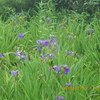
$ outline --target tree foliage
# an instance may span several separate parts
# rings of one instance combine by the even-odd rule
[[[80,13],[84,11],[85,12],[87,12],[91,14],[94,13],[94,12],[99,10],[100,2],[100,0],[53,0],[54,3],[57,10],[59,10],[63,8],[65,9],[72,10],[76,11]]]

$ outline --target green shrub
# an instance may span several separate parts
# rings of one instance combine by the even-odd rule
[[[30,16],[33,16],[33,14],[36,15],[32,12],[35,11],[33,12],[37,12],[39,11],[41,7],[40,8],[40,4],[44,5],[42,6],[44,10],[45,10],[45,9],[49,11],[51,10],[51,11],[55,9],[56,7],[56,11],[60,12],[63,8],[64,11],[64,9],[68,11],[68,10],[72,10],[77,12],[79,13],[86,12],[92,15],[93,13],[94,15],[94,13],[99,11],[100,1],[98,0],[0,0],[0,15],[2,15],[2,20],[6,21],[9,17],[10,16],[15,12],[18,13],[16,12],[28,11]]]
[[[94,12],[99,10],[100,2],[99,0],[53,0],[54,3],[57,10],[60,10],[62,8],[72,10],[79,12],[79,13],[84,11],[90,13],[90,14],[94,13]]]

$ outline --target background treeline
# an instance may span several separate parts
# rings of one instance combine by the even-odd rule
[[[38,11],[37,7],[38,8],[39,3],[52,3],[53,7],[55,7],[55,10],[59,12],[63,9],[66,10],[70,10],[68,11],[72,10],[79,13],[86,12],[90,14],[91,15],[95,13],[95,12],[99,12],[100,2],[100,0],[0,0],[0,16],[1,14],[6,21],[7,17],[8,16],[9,16],[15,12],[17,13],[18,12],[25,11],[29,11],[30,9],[30,14],[32,17],[32,13],[31,11],[33,10],[37,12]]]
[[[58,9],[63,8],[76,11],[80,13],[84,11],[85,12],[87,12],[91,14],[94,13],[94,12],[99,10],[100,2],[100,0],[53,0],[57,10],[60,10]]]

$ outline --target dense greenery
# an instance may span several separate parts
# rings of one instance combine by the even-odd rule
[[[74,10],[79,12],[86,11],[90,13],[93,13],[94,11],[98,11],[100,5],[100,1],[98,0],[9,0],[3,1],[5,0],[0,0],[0,6],[2,9],[3,5],[5,5],[10,7],[14,7],[17,11],[23,10],[21,9],[26,10],[28,10],[30,8],[35,8],[36,7],[35,4],[38,4],[40,2],[47,3],[48,2],[52,2],[55,6],[57,9],[57,10],[62,8],[66,8],[70,10]]]
[[[37,11],[36,12],[40,9],[38,9],[39,5],[39,3],[42,3],[44,6],[44,7],[48,7],[46,6],[44,5],[47,5],[51,7],[51,5],[55,7],[56,11],[60,12],[62,9],[62,8],[66,10],[73,10],[79,13],[86,12],[89,14],[91,14],[91,15],[95,13],[95,12],[99,12],[100,10],[99,8],[100,4],[100,0],[7,0],[3,1],[5,0],[0,0],[0,15],[4,16],[3,17],[2,19],[5,20],[7,20],[10,15],[14,13],[12,12],[16,12],[29,11],[30,16],[33,16],[33,11]]]
[[[16,14],[15,6],[6,6],[5,4],[10,4],[6,1],[2,2],[5,6],[3,9],[7,11],[5,12],[2,11],[0,18],[0,100],[55,100],[55,96],[62,96],[66,100],[99,100],[100,96],[100,26],[100,21],[99,16],[100,16],[99,12],[93,13],[91,19],[89,14],[85,12],[80,13],[80,14],[72,10],[67,10],[63,9],[59,12],[57,12],[55,7],[53,1],[45,2],[47,1],[38,3],[37,9],[38,11],[33,10],[24,11],[24,9],[19,13]],[[41,45],[45,39],[46,42],[50,41],[50,36],[54,36],[54,45],[51,49],[46,43],[46,47],[43,43],[42,47]],[[16,5],[16,2],[24,5],[26,0],[20,1],[22,0],[13,0],[13,2],[10,1],[12,5]],[[64,68],[60,65],[67,65],[70,70],[67,75],[64,72]],[[44,58],[47,53],[53,54],[55,58]],[[21,58],[19,54],[14,54],[18,51],[24,52],[23,56],[25,59]],[[59,66],[61,70],[57,72],[54,67],[55,65]],[[40,46],[42,52],[39,52],[39,45]],[[43,41],[39,43],[38,44],[38,40]],[[64,85],[70,83],[73,85]],[[21,8],[17,5],[19,9]],[[12,73],[15,71],[17,73]],[[21,36],[18,34],[21,33]],[[32,15],[31,17],[30,12]],[[60,1],[59,0],[58,5]]]
[[[100,2],[99,0],[54,0],[55,4],[57,9],[65,8],[71,10],[73,10],[79,12],[84,12],[82,11],[87,12],[89,12],[87,13],[93,14],[94,12],[99,10]]]

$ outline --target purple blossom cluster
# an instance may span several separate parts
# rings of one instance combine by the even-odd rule
[[[10,73],[11,73],[12,77],[14,77],[18,75],[19,71],[19,70],[14,71],[13,69]]]
[[[87,29],[87,34],[90,35],[90,34],[94,34],[95,30],[94,32],[94,29],[89,29],[88,31]]]
[[[53,46],[57,46],[57,43],[55,35],[51,35],[49,40],[38,40],[37,43],[37,48],[39,53],[41,53],[41,49],[46,46],[47,46],[51,49]],[[63,68],[63,74],[67,74],[66,75],[70,72],[70,67],[69,69],[67,65],[61,65],[61,67],[60,67],[56,65],[54,65],[54,67],[50,62],[50,66],[52,66],[52,67],[53,68],[49,69],[49,73],[51,70],[52,69],[56,71],[54,72],[61,73],[62,71]],[[47,59],[47,56],[49,59],[56,58],[56,56],[55,55],[51,53],[48,53],[42,56],[43,59]],[[72,53],[73,55],[73,52],[69,52],[70,55]],[[58,49],[58,48],[57,47],[57,49]]]
[[[69,51],[65,54],[67,55],[71,55],[75,56],[77,54],[75,52]]]
[[[39,53],[43,53],[42,52],[43,47],[47,47],[52,51],[53,50],[58,51],[59,47],[58,46],[57,40],[55,36],[56,35],[51,35],[49,39],[47,40],[37,40],[37,49]],[[54,72],[61,73],[65,74],[63,75],[68,75],[71,70],[68,66],[69,65],[63,65],[57,66],[59,65],[53,65],[51,69],[49,69],[50,72],[52,68],[53,71],[54,69]],[[13,54],[16,56],[21,60],[22,59],[27,60],[27,57],[26,57],[24,52],[22,51],[17,51]],[[57,57],[53,54],[51,53],[47,53],[41,57],[44,59],[50,58],[48,59],[52,60],[52,58],[56,58]],[[9,73],[13,76],[11,77],[15,77],[21,72],[19,70],[13,70]],[[72,51],[68,51],[66,54],[66,55],[70,55],[75,56],[76,54],[76,53]],[[64,97],[62,96],[56,96],[55,100],[64,100]],[[18,35],[18,39],[22,39],[24,36],[24,34],[23,33],[19,33]],[[94,34],[94,30],[92,29],[91,29],[86,32],[89,34]],[[73,86],[73,85],[70,81],[69,83],[67,83],[63,86]],[[50,18],[46,18],[46,22],[48,22],[48,23],[52,21]],[[69,35],[65,37],[69,38],[73,38],[72,37],[71,35]],[[4,55],[0,53],[0,60],[3,56]],[[21,15],[21,13],[17,14],[20,15]],[[56,49],[53,49],[54,48]]]
[[[18,35],[18,39],[22,39],[24,35],[23,33],[19,33]]]
[[[48,54],[42,56],[43,59],[46,59],[47,57],[48,56],[51,60],[53,57],[56,58],[56,56],[50,53],[46,53]]]
[[[55,47],[56,48],[55,51],[58,51],[58,47],[57,40],[56,40],[54,35],[51,35],[49,40],[37,40],[37,48],[39,53],[43,52],[42,51],[42,48],[46,46],[47,48],[47,45],[49,49],[52,50],[52,47]]]
[[[26,57],[24,52],[20,51],[16,51],[14,54],[20,59],[28,60],[27,59],[27,57]]]
[[[68,68],[68,65],[61,65],[61,67],[63,67],[65,71],[64,70],[64,74],[68,74],[70,72],[70,68]]]
[[[55,50],[58,51],[58,45],[57,40],[55,36],[56,35],[52,35],[51,34],[50,39],[46,40],[37,40],[37,49],[39,53],[42,53],[42,49],[43,47],[47,47],[51,50],[54,50],[51,48],[55,47]],[[58,65],[53,65],[52,68],[48,71],[51,71],[51,69],[53,70],[58,73],[62,73],[66,75],[70,72],[70,67],[69,69],[68,65],[64,65],[56,66]],[[24,52],[22,51],[17,51],[13,54],[16,56],[21,60],[22,59],[27,60],[27,57],[26,57]],[[47,53],[41,57],[44,59],[47,59],[48,58],[52,60],[52,58],[56,58],[57,57],[53,54],[51,53]],[[18,75],[19,74],[19,70],[13,70],[9,73],[11,73],[12,77],[14,77]],[[18,35],[18,39],[22,39],[24,36],[24,34],[23,33],[19,33]],[[69,55],[75,55],[75,52],[70,51],[65,54]],[[60,96],[56,96],[56,100],[64,100],[64,98]],[[72,83],[66,83],[65,86],[72,86]],[[2,58],[2,56],[4,55],[0,54],[0,58]]]
[[[54,65],[53,68],[56,72],[60,73],[60,67],[56,65]]]
[[[60,67],[56,65],[54,65],[53,68],[56,72],[60,73],[61,71],[61,67],[65,70],[64,71],[63,73],[67,75],[70,71],[70,67],[69,69],[67,65],[60,65],[62,66]]]
[[[55,100],[64,100],[64,97],[60,96],[56,96]]]
[[[0,54],[0,58],[4,57],[2,56],[4,55]]]
[[[24,52],[20,51],[17,51],[13,54],[16,56],[21,60],[22,59],[27,60],[27,57],[26,57]],[[14,77],[18,75],[19,71],[20,70],[15,70],[17,71],[13,70],[9,73],[11,73],[12,77]],[[19,33],[18,35],[18,39],[22,39],[24,35],[23,33]],[[4,55],[0,54],[0,58],[2,58],[2,56]]]
[[[55,47],[55,51],[59,51],[57,50],[59,49],[56,37],[53,35],[51,35],[50,38],[50,49],[53,50],[52,47]]]
[[[74,85],[70,82],[71,83],[67,83],[63,86],[72,86]]]
[[[49,40],[37,40],[37,49],[40,54],[42,52],[42,48],[44,47],[48,47],[50,50],[54,50],[52,48],[55,47],[56,49],[55,50],[58,51],[58,45],[55,35],[51,35]],[[67,66],[69,65],[63,65],[57,66],[59,65],[55,65],[51,67],[53,68],[52,69],[56,72],[58,73],[62,73],[66,75],[72,70]],[[22,59],[27,60],[27,57],[26,57],[24,52],[22,51],[17,51],[13,54],[16,56],[21,60]],[[48,56],[50,59],[55,58],[57,57],[55,55],[51,53],[48,53],[42,56],[43,59],[47,59]],[[13,76],[11,77],[16,77],[19,73],[21,71],[17,70],[13,70],[9,73]],[[67,55],[71,55],[75,56],[77,54],[75,52],[69,51],[65,54]],[[56,96],[55,100],[64,100],[64,97],[60,96]],[[19,33],[18,35],[18,39],[22,39],[24,36],[24,34],[23,33]],[[73,84],[71,83],[67,83],[63,86],[73,86]],[[51,22],[51,21],[48,17],[46,20],[47,22]],[[0,58],[4,57],[2,56],[4,55],[0,54]],[[72,38],[69,36],[67,36],[67,38]],[[92,29],[91,31],[93,31]],[[50,69],[49,71],[51,71]]]
[[[47,40],[38,40],[37,43],[39,45],[48,46],[49,45],[49,41]]]
[[[39,53],[41,53],[42,46],[43,47],[50,45],[49,44],[49,40],[38,40],[37,43],[37,48]]]

